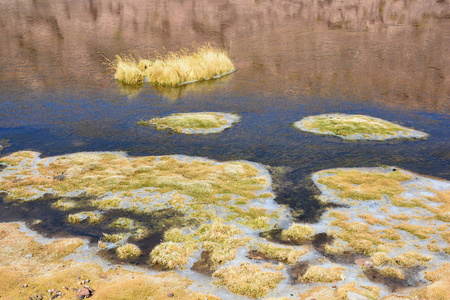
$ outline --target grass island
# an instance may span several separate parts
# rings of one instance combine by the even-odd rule
[[[385,120],[365,115],[328,114],[322,114],[324,115],[310,116],[306,117],[301,120],[294,123],[294,127],[301,130],[318,134],[333,135],[349,140],[383,140],[399,138],[425,138],[429,134],[419,131],[395,124]]]
[[[148,126],[150,125],[154,126],[159,130],[170,130],[173,132],[187,134],[199,134],[218,133],[232,126],[232,125],[240,120],[239,116],[234,114],[214,112],[200,112],[196,113],[177,113],[161,118],[154,118],[147,121],[141,121],[136,124]]]
[[[148,82],[159,85],[172,86],[182,85],[194,82],[217,78],[231,73],[235,71],[234,65],[225,50],[209,45],[199,47],[192,51],[185,49],[175,52],[170,52],[164,56],[159,56],[152,60],[141,58],[137,58],[132,55],[116,55],[115,59],[109,62],[115,73],[114,78],[119,81],[125,84],[132,85]]]

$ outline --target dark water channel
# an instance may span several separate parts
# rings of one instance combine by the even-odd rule
[[[74,1],[19,0],[0,2],[0,144],[4,155],[21,150],[36,150],[47,156],[83,151],[125,151],[131,155],[151,155],[182,154],[222,160],[248,160],[271,166],[279,201],[305,213],[302,218],[312,221],[319,207],[311,198],[316,192],[309,177],[312,172],[327,168],[393,165],[426,175],[449,179],[450,45],[450,6],[448,1],[421,0],[405,1],[383,0],[343,1],[185,0]],[[111,59],[117,54],[133,52],[145,56],[161,52],[210,43],[228,48],[238,72],[221,79],[174,88],[164,88],[147,85],[135,88],[124,87],[115,82],[100,53]],[[350,141],[298,131],[290,125],[304,116],[334,112],[371,115],[427,132],[431,137],[422,140]],[[179,135],[137,126],[136,122],[176,112],[194,112],[199,111],[233,112],[241,115],[242,121],[224,133],[209,135]]]

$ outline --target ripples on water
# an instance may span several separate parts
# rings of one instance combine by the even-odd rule
[[[3,154],[25,149],[40,151],[46,156],[81,151],[126,151],[132,155],[186,154],[222,160],[246,159],[275,167],[286,167],[277,180],[287,183],[278,191],[280,201],[290,203],[293,208],[314,209],[303,203],[315,192],[308,176],[313,171],[335,167],[394,165],[424,174],[450,179],[449,166],[449,141],[450,47],[450,10],[448,1],[389,1],[369,0],[343,3],[336,1],[250,1],[246,0],[188,1],[106,1],[3,1],[0,6],[0,141],[5,140]],[[226,47],[234,61],[238,72],[218,80],[173,88],[145,86],[133,88],[117,84],[98,52],[110,58],[119,53],[137,53],[143,56],[151,55],[156,51],[174,50],[209,43]],[[405,140],[381,142],[355,142],[301,132],[290,125],[304,116],[329,112],[368,114],[430,133],[430,138],[423,140]],[[217,135],[197,136],[172,135],[137,126],[135,122],[171,113],[192,111],[218,111],[238,113],[243,120],[233,128]]]

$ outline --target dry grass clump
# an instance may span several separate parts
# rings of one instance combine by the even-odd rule
[[[179,243],[184,242],[191,238],[189,235],[185,234],[178,228],[172,228],[170,229],[164,233],[164,240],[176,243]]]
[[[220,265],[235,258],[236,254],[238,248],[247,244],[249,239],[247,238],[239,238],[234,236],[244,233],[234,225],[229,225],[219,222],[214,222],[214,223],[202,225],[194,234],[199,240],[203,248],[209,252],[211,262],[215,265]]]
[[[326,172],[333,175],[331,176],[322,177],[318,179],[318,183],[323,184],[332,189],[340,191],[338,195],[340,198],[345,199],[349,198],[357,200],[381,200],[383,194],[391,197],[400,194],[406,190],[399,184],[402,182],[411,179],[411,176],[405,174],[401,171],[394,171],[387,173],[364,172],[356,170],[337,170],[333,172]]]
[[[116,253],[118,257],[119,258],[124,260],[127,259],[133,259],[139,257],[142,253],[138,246],[135,246],[137,245],[127,243],[127,244],[120,246],[117,248],[116,249]]]
[[[306,282],[304,283],[313,282],[319,282],[328,283],[340,281],[344,279],[344,275],[342,271],[346,270],[340,266],[335,265],[330,268],[326,268],[319,266],[313,265],[308,268],[305,274],[298,279],[301,282]]]
[[[183,269],[192,253],[196,248],[194,244],[190,244],[186,243],[182,245],[172,242],[163,242],[157,246],[151,251],[150,256],[151,262],[154,264],[160,265],[166,268],[171,269],[180,268],[178,269]]]
[[[111,62],[112,68],[115,69],[115,79],[127,84],[136,84],[141,83],[147,80],[152,83],[162,85],[173,86],[189,82],[205,80],[231,72],[235,70],[234,66],[227,54],[225,50],[208,45],[197,47],[194,51],[183,49],[177,52],[170,52],[164,57],[159,57],[153,60],[141,59],[138,60],[131,56],[123,55],[117,55],[115,60]]]
[[[305,249],[299,250],[295,250],[291,248],[285,247],[278,247],[274,245],[270,244],[257,244],[257,250],[261,253],[268,259],[274,260],[287,263],[287,264],[292,265],[296,264],[302,255],[303,255],[309,252]]]
[[[117,80],[126,84],[138,84],[144,82],[146,75],[140,67],[139,69],[139,64],[137,60],[133,56],[129,55],[116,55],[115,59],[112,63],[113,70],[115,68],[115,73],[114,78]]]
[[[247,263],[243,263],[239,266],[233,266],[221,269],[213,273],[213,277],[220,279],[214,283],[225,286],[230,292],[252,298],[260,298],[265,296],[281,282],[285,277],[279,272],[264,271],[257,266]]]
[[[296,244],[300,244],[305,242],[311,239],[311,234],[312,236],[315,232],[315,231],[311,226],[303,224],[293,224],[290,228],[281,232],[281,240],[291,242]]]

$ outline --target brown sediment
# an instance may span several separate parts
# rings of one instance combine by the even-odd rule
[[[206,250],[202,252],[200,258],[198,261],[194,263],[191,269],[192,270],[205,275],[211,276],[217,269],[217,265],[213,262],[211,261],[210,252]]]

